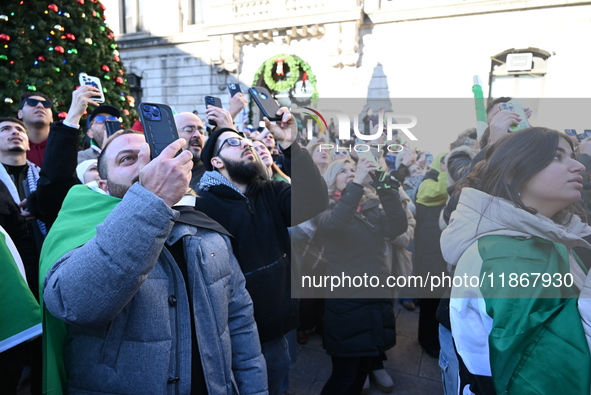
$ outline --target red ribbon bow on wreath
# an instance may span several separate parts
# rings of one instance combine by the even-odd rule
[[[279,58],[274,61],[277,63],[276,74],[280,76],[284,76],[284,71],[283,66],[285,59],[283,58]]]

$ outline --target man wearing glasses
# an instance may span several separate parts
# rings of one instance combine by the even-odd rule
[[[281,116],[281,120],[273,124],[266,119],[266,126],[279,144],[286,158],[286,169],[290,171],[292,160],[297,167],[299,177],[292,177],[292,184],[279,181],[265,181],[260,178],[262,164],[249,139],[235,129],[223,127],[213,132],[201,152],[201,159],[206,170],[199,184],[200,191],[195,207],[219,223],[233,235],[233,248],[246,279],[246,287],[252,298],[263,354],[267,363],[269,395],[277,395],[287,391],[284,384],[289,373],[290,356],[285,335],[297,327],[297,299],[291,299],[291,254],[288,228],[309,219],[323,211],[327,205],[328,195],[326,186],[308,152],[293,142],[297,134],[296,121],[286,108],[282,107],[277,114]]]
[[[40,167],[42,167],[47,139],[50,131],[50,125],[53,120],[52,107],[53,103],[47,95],[37,92],[26,92],[21,97],[21,101],[17,116],[25,125],[29,136],[30,149],[27,153],[27,159]]]
[[[188,142],[182,150],[189,150],[193,155],[193,163],[192,176],[189,187],[196,190],[201,178],[206,170],[201,158],[201,153],[207,138],[207,132],[201,119],[193,113],[189,112],[184,112],[176,115],[175,120],[179,137],[183,138]],[[212,106],[208,106],[206,113],[208,117],[216,122],[218,128],[230,128],[234,127],[231,113],[225,109]]]
[[[175,115],[175,121],[179,137],[184,138],[187,142],[183,149],[190,151],[193,155],[193,164],[191,180],[189,186],[191,188],[196,189],[202,176],[205,172],[205,168],[201,160],[201,152],[203,148],[207,134],[203,123],[199,117],[193,113],[189,112],[185,112]]]
[[[90,139],[90,147],[84,150],[78,152],[78,164],[86,160],[93,159],[97,159],[102,149],[107,136],[105,121],[120,121],[121,113],[116,107],[109,105],[100,105],[94,109],[87,119],[87,135]]]

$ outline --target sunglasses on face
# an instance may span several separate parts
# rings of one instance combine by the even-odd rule
[[[52,102],[44,100],[35,99],[31,98],[28,98],[23,101],[29,106],[33,107],[37,107],[40,102],[42,104],[44,108],[51,108],[52,106]]]
[[[109,121],[116,121],[120,120],[116,117],[114,116],[107,116],[109,117],[102,115],[98,115],[93,118],[93,121],[99,123],[103,123],[108,120]]]
[[[205,136],[205,130],[202,128],[190,125],[187,126],[183,127],[182,126],[181,130],[186,133],[191,135],[195,133],[195,131],[199,131],[199,134],[203,136],[204,134]]]
[[[218,150],[215,156],[219,156],[219,154],[226,143],[227,144],[233,147],[237,147],[241,145],[244,140],[246,142],[248,146],[252,147],[253,145],[252,141],[238,137],[231,137],[226,139],[225,139]]]

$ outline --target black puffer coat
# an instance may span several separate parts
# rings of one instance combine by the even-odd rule
[[[380,192],[380,201],[372,200],[365,203],[358,213],[357,209],[364,192],[362,186],[355,183],[349,183],[343,192],[341,198],[318,217],[318,228],[322,238],[327,262],[327,275],[342,276],[378,276],[383,285],[390,271],[384,262],[385,236],[392,239],[406,231],[407,219],[398,194],[393,191]],[[327,294],[325,302],[324,346],[329,355],[340,357],[376,356],[395,345],[396,339],[392,297],[375,297],[389,295],[392,290],[381,286],[374,288],[340,288],[335,292]]]

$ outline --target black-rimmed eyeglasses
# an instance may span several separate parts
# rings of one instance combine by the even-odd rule
[[[252,147],[253,145],[252,141],[248,139],[244,139],[239,137],[231,137],[226,139],[225,139],[220,146],[215,156],[218,156],[225,144],[228,144],[229,146],[236,147],[241,145],[243,141],[247,143],[248,146]]]

